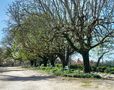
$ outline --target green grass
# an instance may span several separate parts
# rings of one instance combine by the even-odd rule
[[[70,77],[81,78],[99,78],[97,79],[101,78],[99,75],[91,73],[83,73],[82,70],[78,69],[77,69],[63,70],[61,66],[57,66],[52,68],[50,67],[45,67],[41,66],[43,67],[28,67],[31,68],[33,70],[38,70],[51,74],[58,76]]]

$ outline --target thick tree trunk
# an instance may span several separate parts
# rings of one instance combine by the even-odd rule
[[[64,70],[67,65],[68,67],[69,60],[65,60],[65,56],[63,55],[59,55],[61,54],[58,55],[61,60],[61,61],[63,68]],[[68,58],[67,57],[67,59],[68,59]]]
[[[91,69],[89,59],[89,51],[85,51],[87,52],[83,52],[81,53],[83,58],[84,69],[84,73],[90,73]]]
[[[51,66],[54,67],[55,67],[55,60],[50,60]]]
[[[43,60],[39,62],[41,63],[39,63],[41,67],[42,63],[43,64],[45,68],[46,66],[47,68],[48,60],[47,56],[38,56]]]
[[[36,67],[37,67],[37,60],[35,59],[31,60],[30,61],[30,65]]]
[[[65,60],[63,63],[63,68],[64,70],[66,66],[68,66],[67,62]]]
[[[30,65],[33,66],[34,65],[34,61],[32,60],[30,60]]]
[[[46,57],[45,56],[43,60],[44,66],[45,67],[47,67],[48,62],[48,58]]]
[[[34,67],[37,67],[37,59],[35,59],[34,62]]]
[[[47,67],[47,61],[44,61],[44,67]]]
[[[50,54],[49,59],[50,63],[52,67],[55,67],[55,62],[56,56],[54,54]]]
[[[67,66],[66,70],[67,69],[69,69],[69,54],[67,53],[65,61],[65,66]]]

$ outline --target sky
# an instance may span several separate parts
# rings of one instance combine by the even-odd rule
[[[5,38],[5,32],[3,32],[3,28],[7,27],[7,23],[6,22],[8,19],[8,17],[6,13],[8,8],[8,5],[12,3],[12,1],[15,1],[13,0],[0,0],[0,42],[4,36]]]

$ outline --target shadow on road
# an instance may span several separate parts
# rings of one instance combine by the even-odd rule
[[[25,71],[23,70],[10,70],[4,69],[6,70],[0,70],[0,73],[7,72],[18,71]]]
[[[24,71],[24,70],[14,67],[0,67],[0,73],[6,72],[19,71]]]
[[[0,80],[5,81],[32,81],[45,80],[55,78],[55,76],[37,76],[23,77],[18,76],[4,75],[0,75],[0,76],[5,77],[1,79],[0,77]]]

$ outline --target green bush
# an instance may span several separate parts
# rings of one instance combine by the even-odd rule
[[[114,67],[107,67],[105,71],[105,73],[107,73],[114,74]]]
[[[96,72],[96,67],[95,66],[91,66],[91,71]]]
[[[114,71],[111,71],[110,74],[114,74]]]
[[[96,74],[92,74],[86,73],[88,74],[84,73],[74,73],[70,74],[65,74],[64,76],[70,77],[81,78],[102,78],[98,75]]]
[[[77,64],[75,65],[70,65],[70,69],[76,69],[83,70],[83,65],[79,65]]]
[[[62,64],[56,64],[56,67],[61,68],[62,66]]]
[[[61,68],[60,68],[54,67],[56,68],[52,68],[51,72],[53,73],[57,71],[61,71]]]
[[[54,75],[59,76],[64,76],[63,71],[57,71],[53,73]]]
[[[35,67],[33,68],[32,66],[32,69],[45,71],[45,72],[50,73],[57,76],[63,76],[70,77],[83,78],[102,78],[98,75],[94,74],[90,74],[86,73],[88,74],[81,72],[83,71],[79,69],[75,69],[65,70],[61,69],[61,67],[60,66],[56,67],[51,68],[53,67],[46,67],[42,66],[40,67]],[[80,68],[82,69],[82,65]]]
[[[58,70],[54,72],[54,75],[59,76],[73,77],[78,78],[101,78],[99,75],[95,74],[87,73],[87,74],[82,72],[79,70],[69,70],[61,71],[63,70]]]
[[[101,72],[105,72],[105,71],[107,68],[107,66],[99,66],[97,69],[97,71]]]

